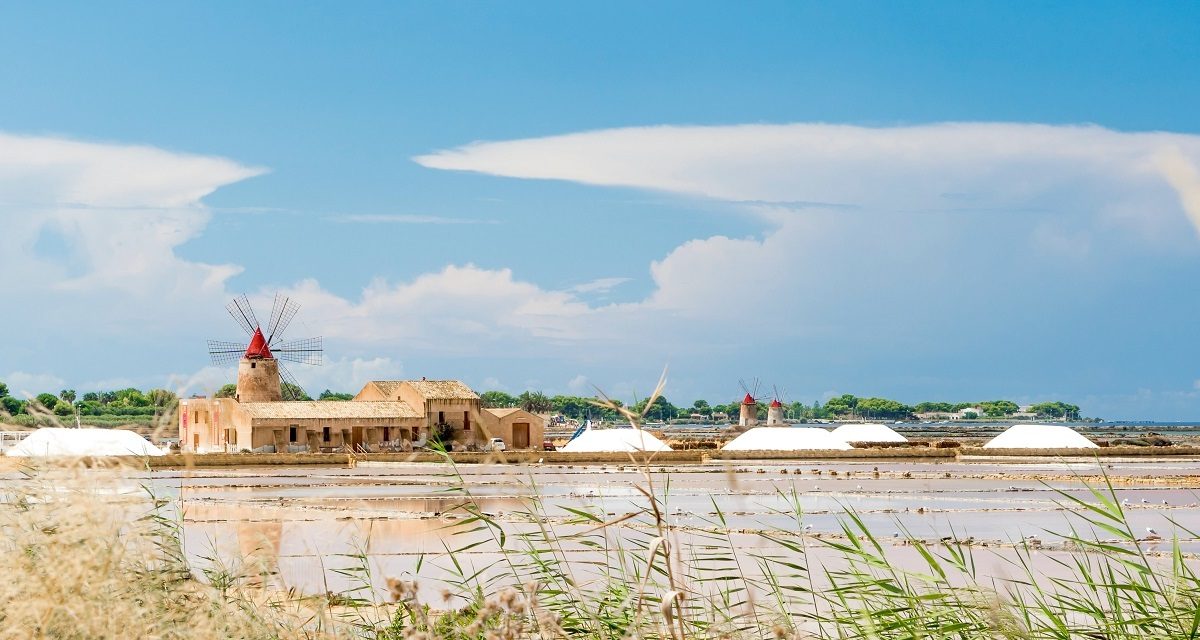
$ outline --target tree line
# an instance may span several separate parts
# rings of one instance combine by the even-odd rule
[[[801,402],[782,403],[786,418],[797,420],[856,418],[889,419],[893,420],[912,419],[921,413],[953,413],[969,408],[978,408],[985,418],[1006,418],[1020,411],[1020,405],[1008,400],[952,403],[946,402],[923,402],[911,406],[895,400],[876,397],[858,397],[851,394],[844,394],[824,402],[814,401],[811,405]],[[517,407],[535,413],[554,413],[578,420],[591,419],[619,419],[615,411],[598,407],[596,398],[564,395],[549,396],[539,391],[527,391],[515,396],[502,391],[488,391],[481,394],[483,405],[491,408]],[[689,406],[677,406],[661,395],[647,411],[646,399],[629,406],[634,412],[644,413],[649,420],[676,420],[698,415],[708,419],[721,415],[737,420],[741,409],[741,400],[721,404],[711,404],[704,399],[696,400]],[[1080,419],[1079,406],[1058,401],[1034,404],[1028,409],[1040,418],[1059,418]],[[768,402],[759,402],[756,407],[759,419],[766,419]]]
[[[112,391],[87,392],[79,396],[74,389],[62,389],[57,394],[41,393],[31,399],[22,399],[11,395],[8,385],[0,381],[0,409],[12,416],[49,412],[61,417],[79,416],[159,416],[173,410],[179,401],[177,395],[169,390],[156,388],[144,392],[133,387]]]

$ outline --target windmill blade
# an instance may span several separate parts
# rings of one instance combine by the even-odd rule
[[[281,338],[286,328],[299,310],[300,305],[286,296],[282,296],[277,293],[275,297],[269,322],[267,341],[269,347],[274,351],[276,338]]]
[[[280,363],[279,370],[281,381],[288,384],[281,384],[281,394],[284,401],[296,401],[303,400],[305,392],[293,374],[284,366]]]
[[[249,335],[253,335],[255,330],[259,325],[248,299],[245,294],[240,294],[225,307],[231,316],[243,329]]]
[[[214,365],[228,365],[239,361],[244,355],[246,350],[245,346],[239,343],[213,340],[208,340],[208,352]]]
[[[309,338],[293,340],[281,343],[271,348],[273,355],[279,360],[301,364],[319,366],[323,364],[323,354],[322,337]]]

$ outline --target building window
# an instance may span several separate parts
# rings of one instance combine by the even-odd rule
[[[445,416],[444,411],[439,411],[438,414],[438,424],[444,424],[445,422]]]
[[[471,431],[470,415],[470,411],[463,411],[463,431]]]
[[[331,431],[330,427],[326,426],[327,427],[323,427],[322,436],[324,442],[328,443],[331,439]]]
[[[391,433],[389,427],[383,427],[383,441],[390,442],[391,438],[390,437]]]
[[[294,425],[289,427],[289,442],[293,443],[297,442],[297,426]]]

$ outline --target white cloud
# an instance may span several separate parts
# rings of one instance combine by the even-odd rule
[[[57,395],[58,391],[65,385],[65,380],[55,375],[47,373],[32,373],[20,371],[13,371],[0,380],[8,385],[10,395],[17,397],[32,397],[42,393],[51,393]]]
[[[615,287],[630,281],[632,279],[625,277],[606,277],[604,278],[598,278],[591,281],[572,286],[569,290],[574,293],[589,294],[601,294],[610,292]]]
[[[430,168],[471,171],[510,177],[565,180],[587,184],[641,188],[740,202],[776,202],[815,208],[832,207],[911,213],[915,211],[996,211],[1061,204],[1064,190],[1069,204],[1088,206],[1100,214],[1108,200],[1135,198],[1142,203],[1145,216],[1154,216],[1176,189],[1186,201],[1197,205],[1195,164],[1200,155],[1200,136],[1166,133],[1124,133],[1098,127],[994,123],[947,123],[882,128],[821,124],[641,127],[603,130],[532,139],[476,143],[417,157],[415,161]],[[1166,207],[1177,214],[1179,205]]]
[[[591,387],[588,378],[582,374],[578,374],[567,383],[568,390],[577,395],[590,395]]]

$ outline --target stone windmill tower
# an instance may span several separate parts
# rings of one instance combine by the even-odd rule
[[[281,364],[280,360],[307,365],[321,365],[323,360],[322,337],[293,340],[283,340],[283,334],[299,309],[299,305],[285,296],[276,295],[267,329],[264,333],[244,293],[235,299],[225,308],[251,339],[248,346],[243,347],[242,343],[208,340],[209,353],[214,364],[224,366],[238,360],[237,401],[242,402],[269,402],[285,400],[299,400],[304,392],[293,375]]]
[[[768,408],[766,426],[785,426],[784,415],[784,406],[780,399],[779,389],[775,387],[773,399]]]
[[[739,419],[739,427],[752,427],[757,426],[758,422],[757,405],[756,397],[757,393],[758,383],[757,378],[753,383],[752,387],[747,385],[744,381],[739,381],[740,386],[745,393],[745,396],[740,406]]]

